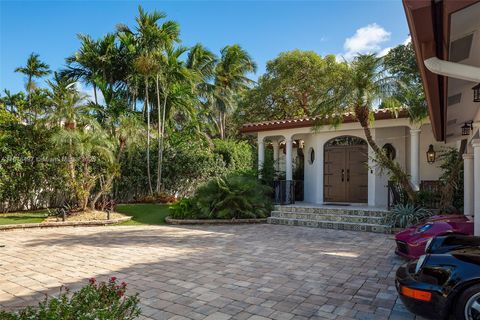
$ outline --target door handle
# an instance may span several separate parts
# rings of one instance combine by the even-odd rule
[[[344,182],[345,175],[345,171],[343,168],[341,171],[341,181]]]
[[[350,178],[350,171],[351,170],[347,169],[347,182],[349,182]]]

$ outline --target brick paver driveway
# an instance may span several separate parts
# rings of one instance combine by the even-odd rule
[[[4,232],[0,235],[0,265],[0,308],[13,308],[27,304],[35,304],[46,293],[56,293],[60,285],[65,284],[74,289],[85,284],[90,277],[105,279],[111,275],[128,282],[131,290],[140,292],[144,318],[161,319],[282,319],[414,319],[398,301],[393,281],[396,268],[402,261],[394,256],[391,236],[378,234],[270,225],[239,225],[235,226],[174,227],[103,227],[51,229]]]

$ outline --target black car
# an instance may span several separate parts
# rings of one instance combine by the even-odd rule
[[[398,269],[396,275],[396,287],[402,301],[408,310],[423,317],[437,320],[446,319],[452,315],[458,320],[480,320],[480,237],[451,235],[433,238],[426,246],[425,254],[418,259],[407,263]]]

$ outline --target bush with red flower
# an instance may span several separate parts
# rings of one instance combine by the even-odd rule
[[[130,296],[126,295],[127,283],[123,282],[119,283],[116,277],[112,277],[107,281],[99,282],[94,278],[89,279],[89,284],[77,292],[71,293],[68,288],[62,287],[58,297],[48,297],[43,301],[39,303],[38,307],[28,307],[17,312],[12,312],[0,311],[0,320],[28,320],[32,319],[41,320],[75,320],[79,319],[86,320],[102,319],[123,320],[131,320],[136,318],[140,315],[141,311],[138,305],[139,302],[138,293]]]

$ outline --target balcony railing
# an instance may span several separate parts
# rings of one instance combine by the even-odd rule
[[[291,204],[295,203],[295,181],[293,180],[276,180],[278,181],[274,181],[274,203],[277,204],[284,205]]]

